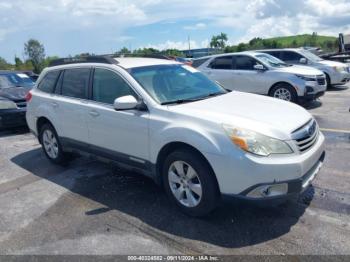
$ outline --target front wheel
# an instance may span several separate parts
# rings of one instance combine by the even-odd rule
[[[279,84],[274,87],[273,88],[270,93],[270,96],[283,100],[296,103],[298,101],[298,97],[296,91],[288,84],[280,83],[282,84]]]
[[[332,87],[331,82],[331,80],[328,74],[324,74],[326,75],[326,81],[327,89],[330,89]]]
[[[168,195],[183,212],[192,216],[202,216],[207,214],[215,208],[218,202],[219,196],[219,192],[215,176],[208,163],[200,156],[196,153],[188,150],[180,150],[172,153],[166,158],[163,168],[163,179],[164,187]]]

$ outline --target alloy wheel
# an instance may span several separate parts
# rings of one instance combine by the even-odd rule
[[[58,151],[59,151],[57,139],[56,138],[52,131],[48,129],[46,129],[43,133],[42,137],[42,141],[44,146],[45,151],[50,158],[55,159],[58,157]]]
[[[279,99],[287,101],[291,101],[292,97],[292,95],[290,91],[288,89],[284,88],[278,88],[274,93],[274,97]]]
[[[192,166],[187,163],[183,161],[174,161],[170,166],[168,172],[168,179],[171,191],[174,196],[178,202],[187,207],[193,207],[197,206],[200,202],[202,197],[202,187],[201,182],[197,173]]]

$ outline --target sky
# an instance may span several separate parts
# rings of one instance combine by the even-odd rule
[[[31,38],[39,40],[45,47],[46,55],[68,56],[86,52],[98,54],[112,53],[125,46],[130,49],[149,47],[160,49],[174,48],[181,49],[188,49],[188,37],[192,48],[208,47],[211,36],[222,32],[227,33],[230,45],[248,41],[254,37],[264,38],[316,32],[320,35],[331,35],[336,36],[341,32],[350,34],[350,0],[132,0],[0,0],[0,56],[13,63],[15,55],[24,58],[23,47],[25,42]]]

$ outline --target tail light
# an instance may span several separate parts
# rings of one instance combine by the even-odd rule
[[[26,95],[25,97],[26,101],[26,102],[30,102],[32,98],[32,93],[29,91]]]

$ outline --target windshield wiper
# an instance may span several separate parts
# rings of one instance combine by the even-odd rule
[[[185,103],[192,102],[200,100],[201,99],[179,99],[177,100],[162,102],[161,105],[176,104],[180,104]]]
[[[207,95],[201,97],[189,99],[181,99],[170,101],[164,102],[160,104],[162,105],[175,104],[179,104],[191,102],[202,100],[206,99],[207,98],[216,96],[221,95],[226,93],[217,92],[215,93],[211,93]]]

